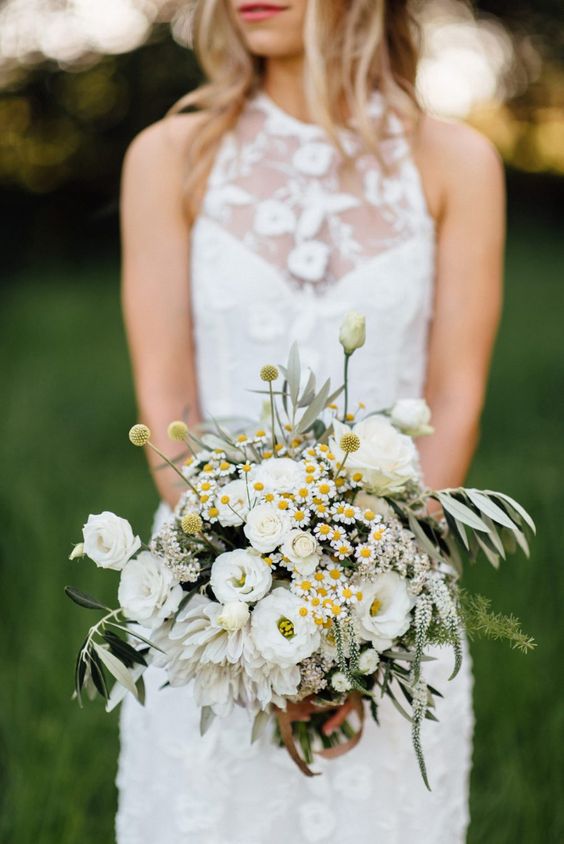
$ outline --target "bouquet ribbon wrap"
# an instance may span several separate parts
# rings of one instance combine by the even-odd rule
[[[313,771],[299,753],[295,740],[292,727],[292,721],[287,711],[276,708],[275,712],[282,740],[290,756],[302,773],[309,777],[318,776],[318,772]],[[359,718],[360,726],[356,733],[349,739],[333,747],[315,751],[318,756],[328,759],[333,759],[343,755],[355,747],[361,739],[363,731],[365,712],[361,696],[354,691],[349,697],[350,711],[355,712]],[[316,707],[319,711],[336,709],[334,705]]]

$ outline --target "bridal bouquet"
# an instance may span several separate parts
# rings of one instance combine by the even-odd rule
[[[425,682],[426,647],[447,644],[453,651],[453,678],[460,667],[463,629],[507,638],[524,651],[533,646],[515,619],[490,612],[488,600],[462,592],[458,584],[462,561],[484,555],[494,566],[518,545],[528,553],[526,532],[535,528],[528,513],[504,493],[458,488],[434,492],[423,485],[414,438],[431,432],[429,409],[422,399],[402,399],[390,410],[348,412],[348,366],[351,355],[364,344],[364,319],[349,313],[339,336],[344,349],[344,385],[332,394],[328,380],[318,390],[313,372],[302,372],[298,348],[292,347],[286,366],[264,365],[260,371],[267,409],[265,426],[239,432],[227,431],[218,425],[200,438],[180,420],[169,425],[170,438],[186,446],[181,463],[161,456],[177,473],[184,487],[175,512],[145,546],[127,521],[110,512],[90,516],[71,558],[87,556],[102,568],[120,570],[116,610],[69,586],[66,592],[76,603],[105,613],[89,631],[77,657],[75,677],[76,695],[100,693],[111,710],[128,691],[143,702],[143,672],[150,663],[164,668],[171,687],[192,683],[205,731],[214,715],[227,716],[234,705],[246,707],[254,716],[253,740],[273,718],[279,738],[306,775],[316,754],[332,757],[359,741],[366,708],[377,721],[379,702],[387,696],[411,724],[413,743],[424,781],[428,784],[420,736],[423,718],[434,720],[434,700],[441,692]],[[356,732],[347,720],[330,736],[322,729],[328,717],[345,701],[361,722]],[[288,701],[312,703],[312,716],[308,722],[293,722],[286,711]],[[129,435],[133,445],[154,447],[148,427],[135,424]],[[117,682],[109,692],[109,675]]]

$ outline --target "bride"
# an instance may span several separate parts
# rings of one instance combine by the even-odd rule
[[[432,408],[435,433],[421,443],[421,460],[426,482],[435,489],[461,484],[475,447],[491,351],[500,309],[503,232],[503,181],[499,159],[484,139],[466,127],[433,119],[420,109],[414,91],[416,54],[405,0],[278,0],[266,3],[239,0],[195,0],[193,41],[208,81],[184,99],[175,113],[142,132],[129,148],[124,169],[122,203],[124,309],[141,420],[161,435],[161,448],[168,421],[187,414],[192,425],[210,416],[260,416],[261,396],[251,392],[261,363],[285,361],[290,344],[297,339],[304,362],[338,386],[342,369],[337,330],[345,312],[353,308],[366,315],[368,343],[353,359],[354,406],[390,407],[397,398],[424,395]],[[433,791],[424,790],[412,751],[408,727],[386,697],[380,707],[380,726],[368,719],[363,741],[346,756],[316,764],[322,775],[308,781],[267,735],[250,744],[250,723],[243,709],[215,722],[203,739],[199,733],[199,715],[189,688],[161,689],[165,677],[156,669],[149,670],[146,706],[127,699],[123,707],[117,827],[118,844],[286,844],[290,842],[365,842],[454,844],[466,838],[472,723],[469,657],[437,708],[439,723],[426,723],[423,739]],[[156,519],[163,519],[180,494],[173,476],[151,464],[162,503]],[[447,654],[435,648],[428,680],[444,690],[450,668]],[[290,707],[293,719],[308,718],[305,704]],[[333,727],[346,717],[347,704],[333,716]]]

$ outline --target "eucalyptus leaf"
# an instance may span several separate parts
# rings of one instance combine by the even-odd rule
[[[304,407],[310,404],[315,395],[315,390],[316,380],[314,372],[310,368],[308,379],[300,397],[299,396],[298,407]]]
[[[460,540],[460,543],[466,551],[470,551],[470,546],[466,532],[463,524],[459,522],[447,511],[445,511],[445,515],[453,540],[456,541]]]
[[[295,341],[291,346],[288,358],[286,379],[287,379],[291,402],[294,408],[297,406],[299,395],[301,368],[298,344]]]
[[[143,654],[121,638],[111,631],[107,630],[103,632],[103,637],[116,657],[122,661],[129,668],[136,664],[147,666],[146,660]]]
[[[409,526],[422,548],[432,559],[439,561],[442,559],[441,553],[431,541],[424,531],[417,519],[412,513],[408,511],[408,518]]]
[[[491,542],[493,546],[493,550],[505,559],[506,553],[498,531],[499,530],[491,519],[486,515],[482,515],[486,525],[490,528],[490,532],[488,536],[483,538]],[[516,529],[515,525],[512,525],[511,529],[512,531]]]
[[[296,426],[296,433],[300,434],[307,430],[316,420],[326,407],[330,386],[329,378],[324,384],[320,391],[303,414]]]
[[[108,622],[109,625],[126,632],[141,641],[163,654],[166,652],[161,648],[142,635],[138,633],[135,629],[131,629],[122,624],[115,622]]]
[[[110,609],[88,594],[72,586],[65,586],[64,589],[65,594],[75,603],[86,608],[108,611]]]
[[[492,551],[486,542],[485,543],[477,533],[475,537],[481,549],[488,560],[494,568],[498,569],[500,564],[500,560],[499,555]]]
[[[116,680],[137,698],[137,689],[129,671],[121,661],[112,653],[104,647],[94,643],[94,648],[100,660]]]
[[[453,498],[452,496],[442,492],[435,493],[440,503],[456,520],[465,524],[474,529],[488,533],[489,532],[487,526],[479,516],[466,505]]]
[[[108,690],[101,662],[96,652],[91,650],[90,655],[90,667],[92,680],[95,687],[101,696],[108,700],[109,696]]]
[[[486,494],[491,495],[509,504],[530,528],[534,534],[536,532],[536,526],[532,518],[522,505],[506,494],[494,491],[486,490]]]

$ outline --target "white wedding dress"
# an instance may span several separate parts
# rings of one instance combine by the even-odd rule
[[[351,174],[337,171],[337,154],[320,127],[299,121],[281,109],[262,91],[248,100],[234,130],[224,137],[209,180],[204,204],[191,235],[191,277],[200,397],[205,415],[259,417],[263,396],[248,391],[261,386],[256,374],[263,363],[284,363],[291,343],[298,340],[303,362],[338,386],[342,379],[342,351],[337,338],[342,315],[352,308],[366,315],[367,344],[351,358],[352,406],[361,401],[370,409],[390,406],[398,397],[421,396],[426,363],[426,344],[433,299],[435,229],[426,207],[419,176],[399,125],[391,118],[383,153],[388,169],[372,155],[360,155]],[[468,653],[459,677],[447,683],[452,666],[451,650],[435,649],[436,662],[426,663],[427,678],[446,695],[437,705],[438,723],[424,723],[423,741],[432,789],[429,794],[421,780],[411,743],[409,725],[386,698],[380,705],[380,727],[367,715],[364,738],[356,748],[337,760],[315,762],[321,777],[304,778],[284,750],[274,746],[268,733],[251,746],[248,714],[239,708],[228,719],[217,719],[203,739],[199,733],[199,716],[190,687],[159,689],[167,678],[154,667],[146,672],[147,698],[144,708],[131,698],[122,705],[117,836],[119,844],[348,844],[460,844],[466,837],[472,728],[471,671]],[[357,139],[353,128],[341,131],[342,141],[354,150]],[[371,106],[375,121],[382,109],[376,93]]]

